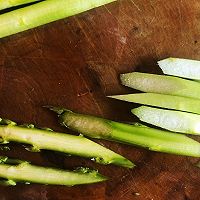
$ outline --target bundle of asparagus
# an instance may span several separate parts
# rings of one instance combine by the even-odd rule
[[[149,150],[193,157],[200,157],[200,143],[184,135],[175,133],[176,132],[191,134],[200,134],[200,121],[198,105],[200,101],[199,96],[200,87],[198,82],[191,81],[175,77],[134,72],[134,73],[125,74],[121,75],[122,84],[148,93],[111,96],[113,98],[164,108],[168,108],[168,110],[143,106],[132,110],[132,113],[139,117],[143,121],[163,128],[174,132],[166,131],[148,127],[141,124],[128,124],[116,122],[92,116],[75,113],[69,110],[53,107],[47,107],[57,113],[61,124],[84,135],[93,138],[103,139],[120,142],[127,144],[148,148]],[[32,151],[38,151],[41,149],[46,149],[89,158],[101,164],[113,164],[130,168],[134,167],[133,163],[122,156],[104,147],[81,136],[75,136],[62,133],[57,133],[47,129],[40,129],[36,128],[32,125],[24,126],[20,126],[11,120],[0,119],[0,136],[2,144],[12,141],[32,145]],[[0,160],[0,177],[4,179],[0,183],[7,185],[14,185],[18,182],[33,182],[45,184],[72,185],[99,182],[107,179],[96,172],[84,169],[81,171],[65,171],[34,166],[26,162],[21,162],[3,157]],[[44,176],[49,178],[44,180]]]
[[[143,106],[132,110],[132,113],[136,115],[140,120],[159,127],[169,130],[167,131],[152,128],[139,124],[126,124],[91,116],[80,114],[64,109],[49,107],[58,114],[62,125],[79,132],[89,137],[110,140],[143,147],[153,151],[162,152],[195,157],[200,157],[200,143],[190,138],[174,132],[200,135],[200,84],[195,80],[200,80],[200,62],[192,60],[172,58],[159,61],[158,64],[166,75],[161,75],[147,74],[135,72],[121,75],[121,80],[123,85],[142,91],[147,93],[110,96],[111,98],[168,109],[162,109]],[[24,126],[20,126],[9,120],[0,119],[0,137],[2,143],[12,142],[17,142],[32,145],[32,151],[39,151],[43,149],[51,150],[84,157],[89,158],[101,164],[113,164],[130,168],[135,167],[132,162],[120,155],[82,136],[75,136],[63,133],[59,133],[53,132],[48,129],[40,129],[36,128],[32,125]],[[79,0],[48,0],[44,1],[40,0],[0,0],[0,10],[25,4],[26,6],[0,15],[0,38],[4,37],[52,22],[61,19],[116,1],[117,0],[89,0],[85,1]],[[16,185],[17,182],[65,185],[85,184],[99,182],[108,179],[95,171],[83,168],[77,171],[68,171],[43,167],[35,166],[25,161],[16,160],[5,157],[0,157],[0,183],[6,185]],[[168,75],[179,76],[173,77]],[[27,3],[35,3],[30,5]],[[192,79],[187,80],[182,78]]]

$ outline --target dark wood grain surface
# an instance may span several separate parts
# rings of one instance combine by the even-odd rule
[[[0,116],[14,120],[21,123],[33,123],[42,127],[47,126],[59,131],[71,132],[59,126],[55,115],[40,106],[45,105],[60,105],[81,112],[120,121],[135,121],[129,110],[137,105],[107,99],[106,95],[126,93],[132,91],[119,85],[119,74],[123,72],[139,71],[157,73],[161,73],[156,64],[157,60],[165,58],[169,56],[200,59],[200,0],[170,0],[166,1],[156,0],[119,0],[118,2],[60,21],[0,40]],[[150,152],[146,150],[106,141],[97,141],[137,163],[137,167],[131,170],[113,166],[102,166],[82,158],[68,157],[51,152],[33,153],[26,151],[20,144],[10,144],[11,151],[5,152],[1,151],[1,155],[6,155],[18,158],[30,160],[33,164],[71,169],[78,166],[87,166],[98,169],[101,173],[110,177],[110,181],[104,183],[73,187],[30,185],[19,185],[15,187],[0,187],[0,200],[141,200],[200,200],[200,170],[193,166],[200,159]]]

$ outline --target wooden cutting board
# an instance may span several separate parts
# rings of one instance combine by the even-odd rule
[[[137,120],[130,114],[130,109],[138,105],[107,99],[106,95],[136,92],[119,85],[119,74],[125,72],[138,71],[156,73],[161,73],[155,61],[171,56],[187,58],[200,59],[200,0],[170,0],[166,1],[156,0],[119,0],[118,2],[57,22],[0,40],[0,116],[14,120],[21,123],[34,123],[41,127],[50,127],[58,131],[72,132],[59,126],[55,115],[42,107],[42,105],[59,105],[83,113],[91,114],[119,121],[133,121]],[[78,166],[86,166],[97,169],[103,174],[111,178],[109,182],[85,186],[71,187],[31,185],[19,185],[15,187],[0,187],[0,200],[200,200],[200,170],[193,166],[200,159],[150,152],[143,149],[105,141],[98,142],[125,156],[135,162],[137,167],[131,170],[113,166],[102,166],[82,158],[69,157],[51,152],[33,153],[27,151],[20,144],[9,144],[11,151],[5,152],[1,150],[1,155],[7,155],[13,157],[29,160],[34,164],[72,169]]]

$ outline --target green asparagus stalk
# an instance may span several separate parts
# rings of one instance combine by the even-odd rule
[[[94,8],[110,3],[115,1],[117,0],[60,0],[46,0],[29,6],[0,15],[0,38],[1,38],[17,33],[36,27],[64,18],[81,13]]]
[[[55,108],[50,109],[58,113],[60,122],[63,125],[71,129],[79,132],[89,137],[94,138],[110,140],[132,145],[136,145],[142,147],[148,148],[149,150],[168,153],[196,157],[200,157],[200,143],[194,140],[183,135],[170,132],[147,127],[142,125],[133,125],[115,122],[110,120],[105,119],[92,116],[75,113],[71,111],[63,109]]]
[[[158,62],[159,67],[161,68],[164,74],[165,74],[182,77],[184,78],[200,80],[200,61],[187,59],[175,58],[168,58],[163,60],[162,60]]]
[[[33,2],[39,1],[41,0],[0,0],[0,10],[1,10],[12,7],[21,5]]]
[[[47,130],[43,130],[35,128],[32,126],[27,127],[17,126],[15,123],[8,120],[1,120],[0,124],[0,137],[3,142],[12,142],[10,141],[21,143],[32,145],[32,151],[38,151],[42,149],[47,150],[51,150],[60,152],[68,154],[80,156],[90,158],[98,163],[103,164],[113,164],[125,167],[131,168],[135,165],[132,162],[120,155],[82,136],[76,136],[63,133],[58,133]]]
[[[200,100],[191,98],[176,96],[166,95],[162,94],[150,93],[137,93],[135,94],[118,95],[108,96],[111,98],[129,102],[141,104],[158,107],[165,108],[169,109],[176,110],[184,111],[193,113],[200,114]]]
[[[131,112],[138,117],[141,121],[160,127],[168,130],[176,132],[189,134],[200,135],[200,116],[196,114],[188,113],[179,111],[175,111],[162,109],[154,108],[146,106],[142,106],[131,110],[133,111]]]
[[[200,85],[198,82],[187,80],[181,78],[163,75],[150,74],[146,73],[134,72],[133,73],[121,74],[120,78],[123,85],[130,87],[134,89],[139,90],[144,92],[157,93],[164,94],[181,96],[186,97],[196,98],[200,99]]]
[[[27,184],[31,183],[35,183],[53,185],[63,185],[70,186],[83,184],[87,184],[101,182],[106,180],[108,179],[97,172],[98,171],[87,169],[89,168],[81,168],[78,170],[70,171],[58,169],[49,168],[45,167],[35,166],[26,161],[22,161],[16,162],[16,160],[9,159],[8,157],[0,157],[0,177],[1,179],[0,184],[10,186],[14,186],[19,182],[24,182]]]

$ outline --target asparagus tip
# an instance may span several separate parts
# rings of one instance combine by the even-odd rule
[[[118,158],[114,159],[114,162],[113,163],[119,166],[120,166],[132,169],[133,168],[137,166],[134,164],[134,163],[127,159],[123,157]]]
[[[96,182],[100,182],[109,180],[109,178],[99,173],[98,170],[94,170],[89,168],[81,167],[78,168],[73,171],[81,174],[89,174],[95,177],[96,177],[96,179],[94,183]]]
[[[106,181],[110,180],[109,179],[109,178],[103,175],[98,174],[100,175],[98,175],[99,180],[96,181],[96,183]]]
[[[126,165],[123,165],[123,166],[131,169],[137,166],[132,162],[129,160],[128,159]]]

